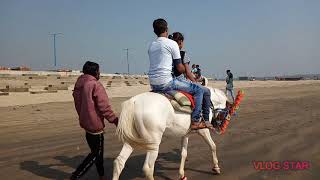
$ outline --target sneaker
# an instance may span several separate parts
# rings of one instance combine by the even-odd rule
[[[192,122],[191,124],[191,128],[192,130],[196,130],[206,128],[206,126],[204,122],[202,121],[200,122]]]

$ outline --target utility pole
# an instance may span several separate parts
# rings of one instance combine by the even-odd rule
[[[54,67],[58,66],[57,65],[56,54],[56,36],[58,35],[62,35],[62,33],[52,33],[54,34],[49,34],[53,36],[53,43],[54,47],[53,45],[54,57]]]
[[[128,48],[124,48],[126,49],[122,49],[126,51],[127,64],[127,68],[128,74],[130,74],[129,63],[129,58],[128,57],[129,53],[129,49]]]

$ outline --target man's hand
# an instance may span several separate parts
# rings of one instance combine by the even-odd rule
[[[119,121],[118,117],[111,123],[115,124],[116,128],[118,125],[118,119]]]

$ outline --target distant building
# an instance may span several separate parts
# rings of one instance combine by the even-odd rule
[[[12,67],[12,68],[0,66],[0,70],[6,70],[21,71],[31,71],[31,68],[26,67],[26,66]]]
[[[294,81],[303,80],[303,77],[275,77],[276,80],[283,81]]]
[[[0,66],[0,70],[10,70],[10,68],[6,67]]]
[[[245,81],[249,80],[249,77],[245,76],[240,76],[238,79],[241,81]]]
[[[14,67],[10,68],[10,70],[19,71],[31,71],[31,68],[29,68],[25,66],[21,66],[19,67]]]

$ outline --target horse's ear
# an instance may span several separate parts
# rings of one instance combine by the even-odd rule
[[[208,85],[208,80],[205,76],[204,78],[203,76],[201,85],[205,86],[206,88]]]
[[[205,78],[203,78],[201,84],[202,86],[206,86]]]

